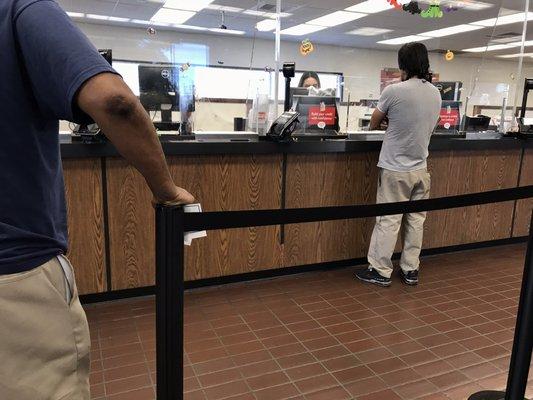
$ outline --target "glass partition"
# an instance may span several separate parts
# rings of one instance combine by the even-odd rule
[[[93,0],[59,0],[60,4],[75,23],[98,49],[112,51],[113,65],[146,108],[161,133],[220,132],[248,129],[263,134],[277,113],[274,100],[276,83],[274,42],[275,36],[271,31],[260,31],[266,24],[277,24],[277,15],[262,1],[164,0],[150,0],[141,2],[126,0],[109,1]],[[73,126],[62,122],[61,131],[68,131]]]
[[[295,61],[297,70],[339,74],[342,80],[340,88],[334,88],[340,101],[338,115],[341,133],[365,131],[383,89],[389,84],[400,81],[397,58],[397,52],[403,44],[415,41],[422,42],[428,47],[434,84],[440,89],[444,101],[437,133],[458,134],[463,130],[484,131],[510,130],[512,110],[521,101],[523,80],[532,70],[533,53],[527,53],[527,48],[533,44],[526,25],[533,19],[533,13],[525,10],[527,0],[451,0],[410,2],[406,0],[391,1],[387,0],[348,1],[314,2],[298,5],[293,2],[283,1],[282,10],[293,14],[281,19],[282,61]],[[525,43],[525,53],[522,75],[519,70],[521,47]],[[332,83],[326,83],[322,88],[331,88]],[[484,119],[471,118],[478,115],[485,115]],[[502,109],[509,109],[508,113],[502,113]]]
[[[296,76],[291,80],[290,105],[302,104],[306,95],[335,97],[336,103],[321,105],[327,117],[330,107],[337,107],[335,124],[326,126],[340,133],[364,131],[383,89],[400,78],[396,52],[405,43],[416,41],[424,42],[429,50],[434,81],[443,92],[442,133],[456,133],[465,128],[479,130],[486,126],[479,121],[468,121],[463,117],[487,116],[491,130],[511,129],[513,109],[520,106],[524,77],[533,77],[533,37],[526,27],[533,19],[533,10],[526,10],[527,0],[422,0],[418,2],[403,0],[336,0],[328,2],[289,0],[153,0],[143,1],[59,0],[61,5],[98,49],[112,49],[114,66],[143,103],[162,132],[176,132],[174,122],[180,122],[185,132],[232,131],[236,129],[246,129],[264,134],[272,122],[284,109],[285,83],[282,73],[277,73],[276,38],[281,42],[279,62],[296,62]],[[315,109],[312,104],[304,104],[305,113]],[[161,86],[161,73],[172,79],[162,78],[167,86]],[[304,72],[310,79],[300,82]],[[62,124],[62,130],[69,130],[68,125]],[[276,35],[278,21],[280,33]]]

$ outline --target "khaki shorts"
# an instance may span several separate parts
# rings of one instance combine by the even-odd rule
[[[72,266],[63,256],[60,261],[56,258],[33,270],[18,274],[0,276],[0,400],[89,400],[89,371],[90,339],[86,316],[80,303],[74,279],[67,279],[67,275],[73,276]]]

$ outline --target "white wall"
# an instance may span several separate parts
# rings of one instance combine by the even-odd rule
[[[274,41],[258,40],[254,42],[251,38],[185,33],[173,31],[158,30],[156,35],[149,35],[145,27],[135,28],[79,23],[80,27],[98,48],[112,48],[114,59],[120,59],[182,63],[189,62],[204,64],[260,68],[274,67]],[[378,98],[380,93],[380,73],[382,68],[397,67],[397,52],[324,45],[318,44],[314,53],[306,57],[300,56],[298,42],[282,42],[282,61],[296,61],[298,70],[315,70],[325,72],[341,72],[345,74],[346,88],[351,91],[351,101],[363,98]],[[451,62],[446,62],[441,54],[431,54],[432,69],[440,74],[441,81],[462,81],[464,85],[464,95],[470,93],[474,80],[478,77],[482,93],[488,91],[491,103],[499,105],[501,100],[495,93],[496,84],[505,83],[511,86],[510,105],[514,100],[514,89],[516,85],[517,61],[498,60],[466,57],[459,55]],[[216,122],[231,130],[233,117],[221,112],[217,113],[217,106],[213,103],[204,110],[216,114],[213,121],[207,124],[212,129]],[[533,77],[533,65],[527,64],[525,70],[526,76]],[[519,83],[519,94],[523,84]]]

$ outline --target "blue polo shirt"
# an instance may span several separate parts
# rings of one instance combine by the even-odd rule
[[[60,119],[87,123],[88,117],[79,110],[73,102],[77,91],[84,82],[98,73],[114,71],[54,0],[0,0],[0,275],[23,272],[34,268],[67,250],[67,224],[63,177],[58,136]]]

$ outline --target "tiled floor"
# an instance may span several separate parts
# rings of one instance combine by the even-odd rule
[[[284,399],[327,400],[355,399],[360,400],[466,400],[469,394],[481,389],[503,388],[506,380],[525,251],[523,244],[424,258],[420,286],[413,288],[404,287],[395,276],[392,288],[383,289],[365,285],[353,280],[354,268],[307,274],[192,291],[186,294],[186,331],[185,384],[187,400],[280,400]],[[142,298],[87,307],[93,340],[91,381],[93,399],[123,400],[154,399],[155,365],[154,298]]]

